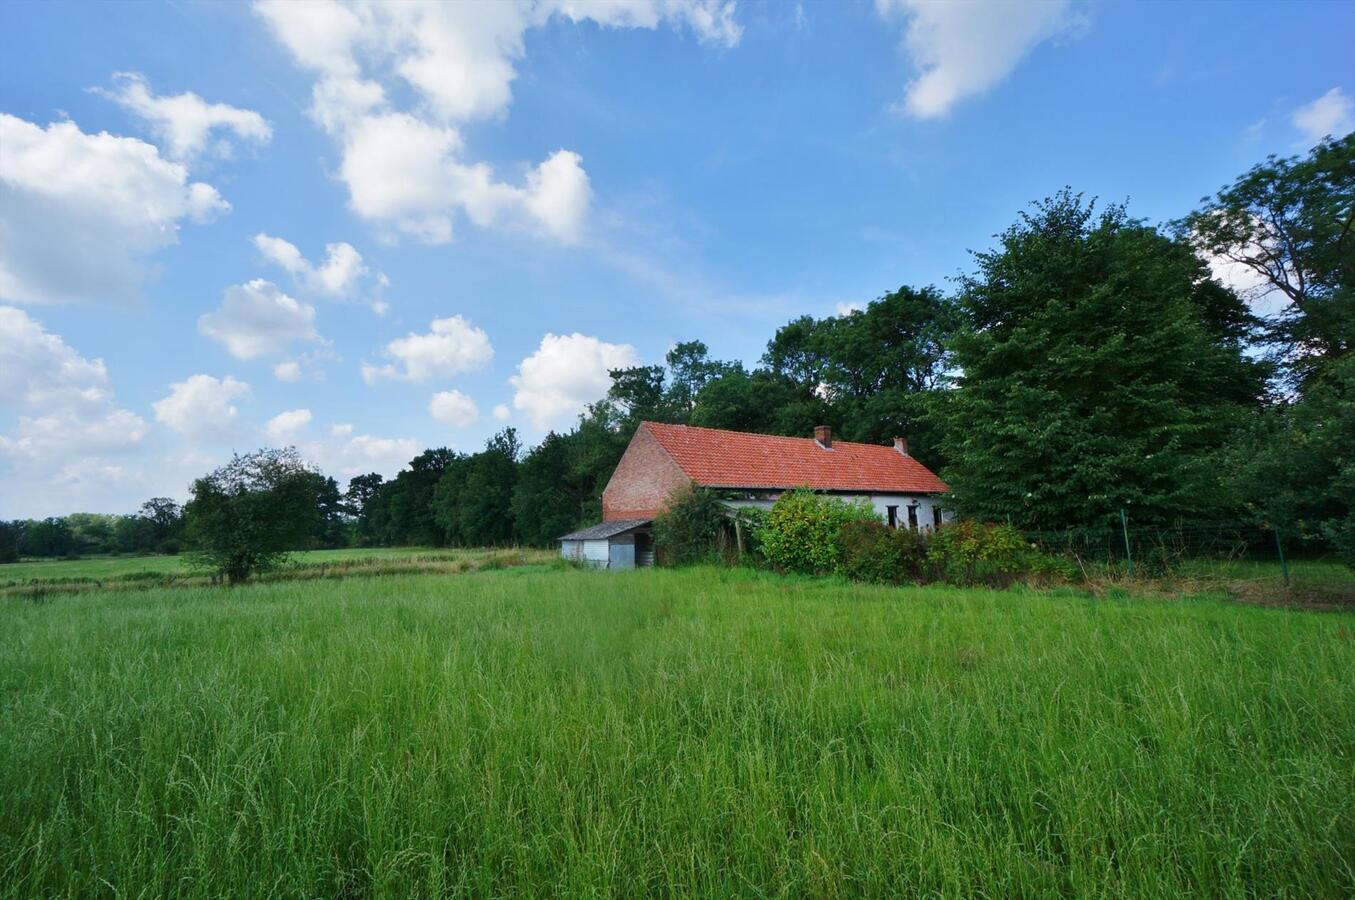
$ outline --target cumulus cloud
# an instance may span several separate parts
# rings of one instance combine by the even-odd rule
[[[255,279],[243,285],[230,286],[225,292],[222,305],[217,311],[200,316],[198,326],[202,334],[222,344],[233,357],[245,360],[285,353],[294,341],[321,341],[315,329],[316,309],[285,294],[275,285],[263,279]]]
[[[903,18],[907,22],[903,46],[919,73],[907,86],[901,107],[908,115],[924,119],[944,116],[956,103],[985,92],[1006,78],[1038,44],[1081,26],[1083,19],[1072,12],[1069,0],[1023,3],[938,2],[934,0],[876,0],[877,11],[887,22]]]
[[[442,424],[457,428],[470,426],[479,421],[480,415],[477,406],[470,397],[458,390],[451,390],[434,394],[430,400],[429,411],[433,418]]]
[[[281,443],[290,443],[309,425],[313,418],[310,409],[301,408],[282,412],[275,416],[266,423],[264,431],[271,440]]]
[[[362,376],[369,385],[385,378],[424,381],[434,378],[449,377],[485,367],[493,357],[493,348],[486,333],[461,316],[457,315],[448,318],[432,320],[428,334],[412,333],[388,343],[382,353],[395,362],[379,366],[363,363]]]
[[[353,246],[345,242],[330,243],[325,246],[326,257],[323,263],[315,265],[305,258],[294,244],[280,237],[259,233],[252,238],[253,243],[265,259],[287,271],[301,288],[311,293],[336,298],[352,297],[370,273],[361,255]],[[384,284],[385,278],[378,273],[373,278],[378,285]]]
[[[221,439],[237,435],[240,430],[240,414],[235,402],[251,395],[249,385],[230,376],[220,379],[204,374],[196,374],[181,382],[171,384],[169,394],[152,404],[156,419],[177,433],[195,439]]]
[[[850,302],[838,302],[835,306],[836,315],[842,317],[848,316],[865,311],[865,305],[855,300]]]
[[[510,408],[505,404],[498,404],[492,409],[492,414],[495,420],[499,422],[506,422],[510,419],[512,414]]]
[[[387,228],[434,244],[451,240],[455,215],[461,214],[480,227],[524,227],[564,242],[579,240],[592,194],[578,154],[561,149],[526,173],[518,185],[498,178],[487,164],[465,162],[459,125],[503,115],[510,104],[517,63],[525,53],[525,33],[557,17],[611,27],[656,28],[665,23],[688,28],[704,42],[733,47],[741,36],[732,0],[509,0],[488,4],[445,3],[427,0],[387,4],[358,0],[294,3],[283,0],[258,0],[254,8],[298,65],[314,74],[311,117],[340,145],[342,156],[339,174],[350,191],[350,206],[360,215]],[[403,110],[391,98],[411,92],[415,102]]]
[[[602,399],[611,385],[608,370],[638,365],[638,357],[634,347],[626,344],[612,344],[578,333],[567,335],[546,334],[535,352],[521,361],[517,374],[508,379],[515,390],[512,406],[526,415],[535,428],[543,430],[566,423],[583,411],[587,404]]]
[[[209,103],[196,94],[188,92],[172,96],[155,96],[144,76],[137,73],[114,73],[112,89],[95,88],[95,92],[116,102],[144,121],[163,143],[168,157],[188,162],[207,151],[219,157],[228,157],[232,151],[232,144],[220,132],[230,132],[237,140],[264,145],[271,139],[272,129],[263,117],[256,112],[220,103]]]
[[[135,297],[149,272],[146,257],[176,241],[181,222],[205,223],[230,208],[213,186],[188,180],[187,167],[161,157],[155,146],[133,138],[84,133],[72,122],[56,122],[44,128],[11,115],[0,113],[0,272],[0,298],[17,302],[53,302],[83,300],[126,300]]]
[[[1334,87],[1319,98],[1296,109],[1291,116],[1291,121],[1301,133],[1308,146],[1314,145],[1326,137],[1340,138],[1355,129],[1355,103],[1338,87]]]
[[[327,438],[301,444],[298,448],[303,455],[326,473],[347,478],[375,471],[386,477],[393,476],[424,449],[417,439],[384,437],[368,434],[354,434],[352,425],[337,425],[332,427]]]
[[[20,309],[0,305],[0,406],[20,414],[14,431],[0,435],[0,455],[29,473],[50,473],[68,466],[102,466],[101,455],[126,451],[140,444],[148,429],[142,417],[116,406],[104,361],[87,359]]]

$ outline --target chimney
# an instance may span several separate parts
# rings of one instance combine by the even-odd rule
[[[826,425],[820,425],[815,427],[814,432],[814,438],[817,443],[825,449],[831,449],[832,445],[832,434],[831,427]]]
[[[909,456],[909,444],[906,436],[896,436],[894,439],[894,449],[901,454],[905,456]]]

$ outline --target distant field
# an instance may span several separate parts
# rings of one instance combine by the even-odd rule
[[[1252,607],[1218,600],[1094,600],[1080,594],[872,588],[720,570],[601,573],[526,568],[458,575],[280,582],[235,589],[186,587],[0,600],[0,896],[261,896],[606,895],[791,896],[1351,896],[1355,882],[1355,615]]]
[[[114,579],[146,573],[173,575],[188,574],[187,556],[156,556],[94,557],[75,560],[24,561],[0,565],[0,584],[33,581],[54,581],[68,579]],[[325,564],[415,560],[428,561],[450,561],[478,558],[495,551],[405,547],[401,548],[350,548],[331,550],[300,551],[290,555],[293,566],[309,566]],[[554,555],[528,550],[535,558],[552,559]]]

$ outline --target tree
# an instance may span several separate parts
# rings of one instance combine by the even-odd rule
[[[516,533],[525,544],[536,546],[549,546],[561,535],[569,532],[586,521],[584,512],[588,498],[579,489],[573,466],[575,440],[551,431],[539,445],[528,452],[519,464],[510,505]]]
[[[384,487],[379,495],[381,510],[377,517],[381,519],[383,543],[418,546],[436,546],[443,543],[445,536],[442,528],[434,517],[431,504],[434,488],[449,465],[464,456],[446,448],[425,450],[412,460],[407,468],[399,473],[393,481]]]
[[[707,345],[703,341],[696,340],[678,343],[666,354],[665,361],[668,367],[670,384],[665,397],[666,405],[670,411],[684,422],[689,417],[700,393],[708,384],[729,373],[744,370],[741,364],[710,359]]]
[[[77,553],[77,545],[74,534],[64,518],[50,517],[42,520],[28,521],[22,529],[20,551],[21,555],[40,557],[61,557],[72,556]]]
[[[115,535],[116,518],[110,515],[91,513],[73,513],[65,516],[65,523],[71,532],[77,554],[84,555],[113,553],[117,551],[117,543]]]
[[[370,473],[363,475],[355,476],[350,480],[343,499],[347,514],[354,519],[359,543],[367,547],[381,542],[376,515],[381,504],[379,498],[385,483],[383,477],[378,473]]]
[[[152,521],[140,515],[127,515],[117,517],[114,528],[115,539],[118,552],[130,554],[150,553],[155,551],[157,543],[155,535],[155,527]]]
[[[670,418],[669,409],[665,402],[665,374],[662,366],[637,366],[621,369],[608,370],[612,381],[606,400],[616,411],[617,415],[634,423],[644,420],[659,420],[666,421]]]
[[[0,564],[15,562],[20,558],[20,549],[23,527],[23,522],[19,520],[8,521],[0,520]]]
[[[950,363],[947,345],[960,320],[955,303],[933,287],[918,289],[905,286],[870,303],[864,310],[826,321],[816,334],[825,360],[820,392],[826,394],[837,413],[842,439],[873,443],[888,443],[896,435],[910,435],[915,452],[924,463],[938,465],[940,437],[926,417],[928,407]]]
[[[139,516],[151,522],[154,538],[154,546],[160,552],[177,552],[179,539],[183,528],[183,508],[171,498],[157,497],[145,501],[140,508]]]
[[[288,551],[306,547],[319,520],[316,473],[307,466],[294,448],[258,450],[244,455],[235,454],[229,463],[194,481],[185,511],[188,535],[195,549],[194,560],[200,565],[211,569],[234,585],[244,582],[251,575],[273,569],[284,560]]]
[[[450,543],[461,546],[492,546],[510,543],[515,534],[512,504],[518,456],[521,450],[515,429],[508,428],[490,438],[483,451],[468,457],[461,457],[445,470],[434,490],[431,502],[434,516]]]
[[[1328,546],[1335,549],[1346,563],[1355,569],[1355,355],[1349,355],[1324,367],[1311,378],[1302,397],[1281,402],[1256,424],[1250,441],[1237,440],[1233,465],[1235,490],[1258,522],[1279,528],[1288,542],[1310,547]]]
[[[728,372],[707,384],[698,396],[690,418],[690,424],[707,427],[772,434],[809,435],[818,424],[841,425],[837,413],[813,387],[797,383],[787,377],[762,369],[749,373],[741,368]]]
[[[1261,290],[1278,292],[1288,305],[1270,322],[1269,338],[1296,384],[1302,385],[1317,368],[1350,352],[1355,343],[1355,207],[1355,135],[1322,141],[1304,158],[1268,158],[1210,198],[1204,198],[1202,207],[1177,223],[1178,233],[1207,258],[1232,263],[1260,282]]]
[[[326,548],[337,548],[347,545],[346,520],[346,509],[335,479],[317,472],[311,472],[308,476],[312,479],[311,490],[315,495],[316,509],[316,523],[312,530],[311,537],[312,546]]]
[[[1209,276],[1191,247],[1127,217],[1123,206],[1112,206],[1099,214],[1079,196],[1067,191],[1042,202],[999,237],[999,249],[977,255],[978,273],[963,279],[960,301],[965,323],[951,343],[960,375],[932,412],[944,427],[945,477],[963,514],[997,520],[1009,516],[1021,528],[1099,527],[1118,509],[1126,506],[1140,523],[1207,516],[1224,497],[1218,459],[1230,429],[1256,410],[1267,370],[1217,334],[1219,296],[1211,288],[1203,304],[1199,287]]]

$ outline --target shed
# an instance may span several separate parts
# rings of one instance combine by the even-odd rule
[[[637,566],[651,566],[654,562],[654,555],[651,526],[653,520],[647,518],[608,521],[560,537],[562,558],[586,563],[596,568],[615,569],[629,569]]]

